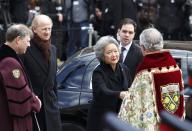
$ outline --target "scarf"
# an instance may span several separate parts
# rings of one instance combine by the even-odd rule
[[[48,40],[43,40],[36,34],[34,34],[34,39],[33,37],[32,41],[35,45],[41,52],[43,56],[49,64],[50,61],[50,56],[51,52],[50,54],[51,40],[50,39]]]

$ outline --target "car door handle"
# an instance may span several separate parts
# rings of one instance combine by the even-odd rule
[[[89,102],[87,103],[92,103],[92,99],[91,99],[87,101]]]

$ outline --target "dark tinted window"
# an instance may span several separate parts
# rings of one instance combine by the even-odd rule
[[[75,88],[77,89],[78,87],[79,89],[81,88],[82,80],[86,66],[82,65],[77,66],[75,69],[74,69],[69,72],[69,73],[65,78],[62,83],[62,87],[67,88],[72,88],[70,89]]]

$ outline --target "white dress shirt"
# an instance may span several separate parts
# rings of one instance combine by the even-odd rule
[[[125,50],[123,52],[123,63],[125,59],[130,48],[132,44],[132,42],[131,42],[127,45],[122,47],[125,47]],[[122,45],[121,43],[120,46],[120,50],[122,46]],[[121,53],[122,53],[122,52],[121,51]]]

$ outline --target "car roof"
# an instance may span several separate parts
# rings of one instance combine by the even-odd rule
[[[187,58],[192,57],[192,42],[190,41],[164,41],[164,49],[169,49],[172,55],[176,58],[179,57],[177,58],[184,57],[182,58],[189,57]],[[73,65],[77,65],[85,64],[85,65],[89,64],[89,62],[96,58],[93,48],[94,47],[88,47],[79,51],[72,56],[58,68],[58,72],[64,68],[65,68],[65,65],[69,65],[69,66]],[[137,39],[136,42],[138,43]]]
[[[164,48],[167,49],[176,49],[181,50],[192,51],[192,41],[164,41]]]

